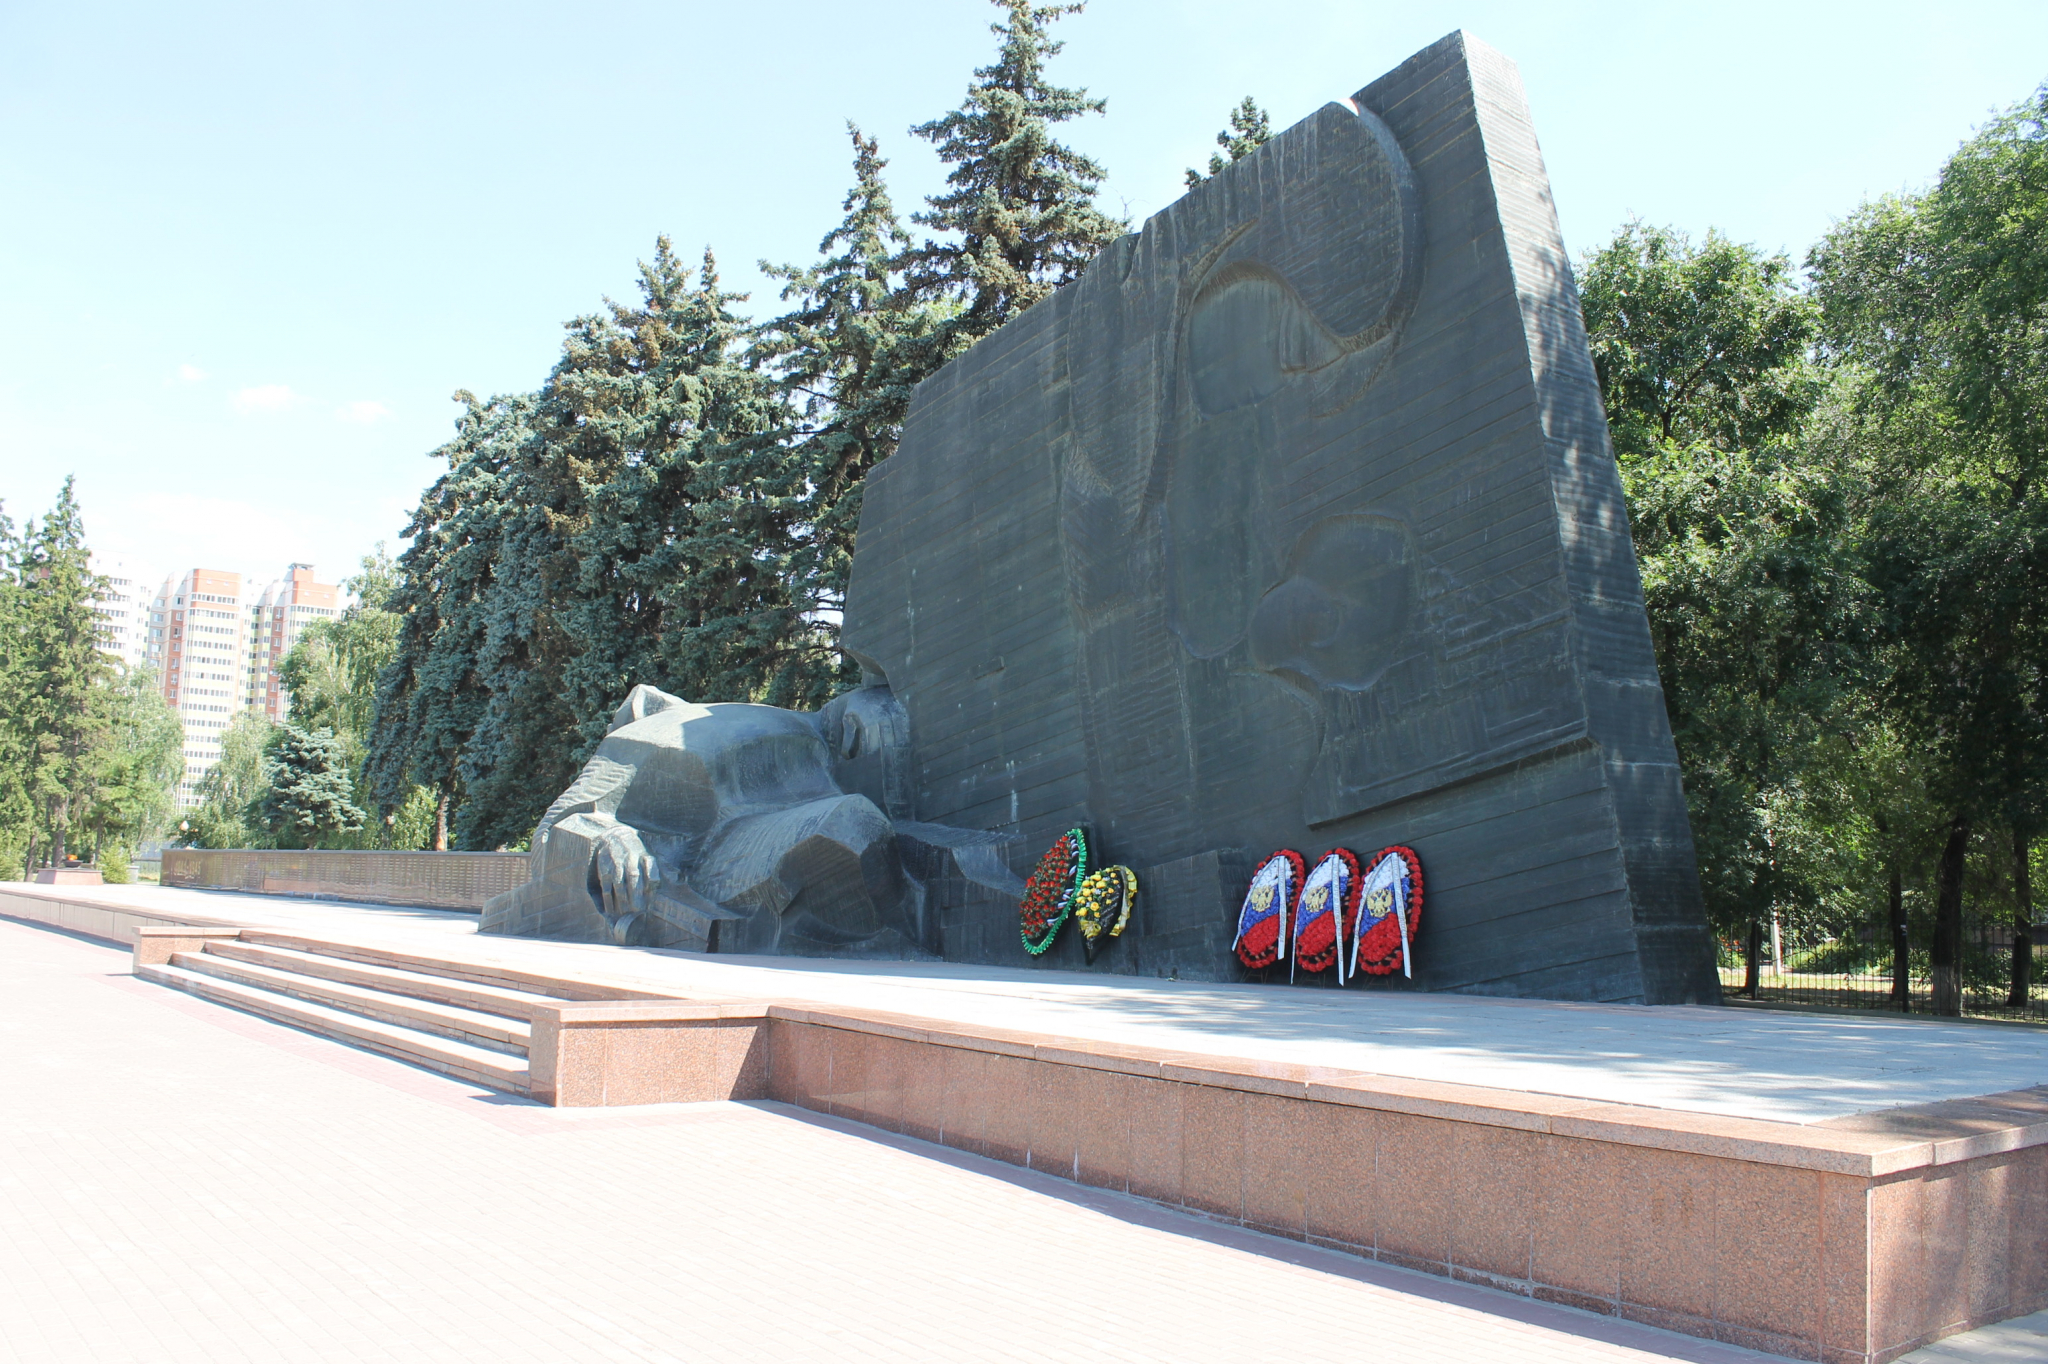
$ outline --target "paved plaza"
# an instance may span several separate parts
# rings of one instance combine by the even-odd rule
[[[1324,1065],[1361,1072],[1775,1121],[1809,1123],[1892,1106],[1970,1097],[2048,1083],[2048,1030],[2006,1025],[1698,1007],[1592,1005],[1360,988],[1340,992],[941,963],[863,962],[719,956],[477,935],[475,915],[150,886],[90,887],[91,900],[289,930],[695,996],[803,1000],[969,1022],[981,1026],[1219,1055]]]
[[[227,1360],[1043,1360],[1764,1361],[1768,1356],[1317,1250],[770,1102],[559,1111],[461,1083],[134,980],[125,951],[0,919],[0,1054],[9,1059],[8,1102],[0,1110],[0,1362]],[[1906,1358],[1984,1363],[2048,1358],[2048,1313],[1944,1340]],[[326,929],[370,920],[403,937],[462,938],[460,917],[271,901],[268,909]]]
[[[1740,1361],[1764,1356],[1321,1252],[773,1104],[678,1105],[652,1110],[554,1110],[484,1091],[132,980],[119,950],[0,920],[0,1050],[11,1062],[0,1133],[0,1359],[11,1361],[452,1361],[1147,1360]]]

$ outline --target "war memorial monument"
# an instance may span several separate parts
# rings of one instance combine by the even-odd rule
[[[918,389],[898,451],[869,477],[842,637],[865,682],[814,716],[635,691],[590,766],[541,822],[532,885],[491,901],[484,931],[749,953],[909,957],[1022,965],[1016,907],[1033,860],[1068,828],[1086,829],[1097,860],[1134,867],[1142,889],[1129,930],[1095,959],[1095,970],[1196,979],[1236,978],[1231,931],[1253,862],[1273,848],[1412,847],[1429,871],[1429,927],[1407,984],[1424,989],[1643,1003],[1712,1002],[1718,990],[1684,802],[1622,500],[1570,269],[1533,132],[1515,86],[1485,79],[1454,44],[1431,51],[1287,130],[1105,250],[1082,276],[948,365]],[[1083,950],[1072,934],[1038,961],[1078,968]]]
[[[843,1119],[1364,1258],[1798,1359],[1879,1364],[1953,1333],[2048,1307],[2048,1033],[1946,1020],[1766,1012],[1720,1004],[1689,828],[1618,481],[1567,258],[1514,66],[1460,32],[1282,133],[1104,251],[1081,277],[964,353],[918,389],[898,451],[869,477],[842,636],[864,683],[813,714],[631,690],[592,759],[542,819],[529,854],[169,849],[160,886],[0,886],[0,915],[133,948],[135,977],[556,1108],[756,1100]],[[1137,896],[1122,935],[1032,930],[1054,864],[1078,872],[1082,854]],[[1399,938],[1348,956],[1307,939],[1311,894],[1345,868],[1351,928]],[[1247,924],[1282,882],[1300,902],[1292,957],[1247,950]]]

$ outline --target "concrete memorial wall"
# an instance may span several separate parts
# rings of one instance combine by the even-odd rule
[[[532,881],[485,904],[482,931],[708,951],[955,960],[1203,978],[1237,977],[1232,932],[1254,863],[1275,850],[1413,848],[1426,889],[1408,977],[1379,977],[1380,986],[1654,1003],[1715,1000],[1718,990],[1682,794],[1622,499],[1567,258],[1514,67],[1455,33],[1348,99],[1330,103],[1111,246],[1077,279],[959,357],[918,388],[898,451],[869,476],[842,635],[866,682],[813,715],[632,691],[595,756],[535,830]],[[1023,871],[1069,828],[1085,829],[1091,865],[1135,868],[1139,886],[1129,930],[1086,951],[1077,930],[1032,957],[1019,939]]]
[[[1094,969],[1204,977],[1232,975],[1231,929],[1250,863],[1274,848],[1413,846],[1429,877],[1413,986],[1582,999],[1684,1002],[1718,997],[1687,818],[1627,525],[1574,285],[1517,73],[1501,55],[1455,33],[1347,99],[1329,104],[1109,247],[1081,277],[956,360],[919,389],[899,450],[868,481],[843,642],[908,716],[909,783],[917,822],[1016,832],[1016,870],[1070,826],[1088,827],[1096,862],[1136,867],[1142,887],[1133,926]],[[968,879],[939,877],[929,888],[927,943],[947,959],[1020,964],[1015,898]],[[1072,933],[1041,961],[1080,966]]]

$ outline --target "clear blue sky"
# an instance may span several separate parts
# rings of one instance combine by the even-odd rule
[[[756,287],[756,259],[806,261],[839,214],[849,117],[881,137],[899,205],[907,211],[940,179],[936,162],[905,128],[952,107],[992,47],[982,0],[541,5],[526,3],[17,3],[0,8],[0,497],[16,518],[45,509],[65,473],[76,473],[93,544],[167,569],[196,561],[274,574],[290,558],[340,574],[377,540],[396,541],[454,416],[449,394],[535,388],[558,353],[561,322],[633,287],[634,264],[665,231],[689,254],[713,245],[732,285]],[[1698,232],[1710,228],[1796,255],[1867,196],[1923,186],[1971,128],[2048,78],[2048,4],[2021,3],[1383,3],[1378,0],[1097,0],[1060,27],[1069,45],[1054,74],[1108,99],[1108,116],[1069,126],[1069,138],[1109,166],[1105,206],[1139,221],[1179,195],[1183,168],[1205,161],[1228,108],[1249,92],[1285,127],[1460,26],[1519,63],[1573,253],[1594,248],[1631,214]]]

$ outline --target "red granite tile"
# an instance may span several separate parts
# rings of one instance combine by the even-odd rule
[[[1096,1073],[1083,1068],[1046,1061],[1033,1061],[1030,1076],[1030,1137],[1028,1163],[1033,1169],[1070,1179],[1075,1176],[1079,1134],[1089,1079]]]
[[[1146,1081],[1123,1072],[1077,1068],[1073,1070],[1075,1177],[1083,1184],[1123,1191],[1129,1187],[1131,1168],[1130,1122],[1135,1090]]]
[[[1820,1180],[1822,1287],[1820,1334],[1823,1349],[1860,1354],[1870,1349],[1870,1182],[1854,1176],[1823,1175]]]
[[[2008,1259],[2010,1264],[2012,1301],[2016,1312],[2029,1313],[2048,1306],[2048,1147],[2036,1147],[2020,1153],[2015,1162],[2009,1230]]]
[[[1870,1190],[1871,1347],[1874,1353],[1886,1354],[1919,1340],[1927,1330],[1925,1323],[1935,1314],[1929,1309],[1933,1269],[1923,1232],[1926,1179],[1922,1172],[1875,1183]]]
[[[1035,1071],[1042,1063],[999,1053],[982,1053],[987,1057],[983,1105],[982,1154],[1017,1165],[1028,1164],[1032,1138],[1032,1117]]]
[[[1202,1085],[1182,1085],[1182,1204],[1217,1216],[1239,1220],[1243,1214],[1242,1178],[1244,1153],[1246,1095],[1242,1091]]]
[[[940,1085],[940,1104],[938,1112],[939,1141],[947,1145],[985,1155],[985,1111],[991,1053],[951,1046],[934,1048],[938,1055],[937,1079]]]
[[[1306,1235],[1305,1199],[1308,1188],[1322,1177],[1315,1140],[1318,1130],[1310,1111],[1323,1106],[1261,1093],[1243,1095],[1244,1137],[1242,1192],[1244,1221],[1258,1229],[1298,1239]]]
[[[1452,1264],[1507,1280],[1528,1281],[1532,1266],[1532,1236],[1537,1210],[1543,1197],[1543,1148],[1552,1138],[1525,1130],[1472,1123],[1451,1124],[1461,1176],[1443,1191],[1452,1205],[1448,1257]]]
[[[1374,1197],[1378,1252],[1405,1257],[1408,1262],[1435,1267],[1434,1273],[1448,1272],[1450,1233],[1456,1182],[1464,1177],[1458,1157],[1457,1124],[1441,1119],[1389,1112],[1378,1113]]]
[[[2013,1298],[2012,1214],[2024,1180],[2017,1152],[1969,1162],[1962,1167],[1965,1207],[1964,1247],[1962,1265],[1968,1319],[1975,1323],[2005,1318]],[[2038,1227],[2034,1234],[2048,1237],[2048,1227]]]
[[[1632,1167],[1626,1154],[1611,1144],[1558,1137],[1541,1138],[1539,1187],[1534,1202],[1530,1278],[1538,1284],[1610,1304],[1620,1297],[1621,1255],[1627,1232],[1627,1204],[1632,1194],[1625,1184]]]
[[[1820,1175],[1815,1171],[1737,1161],[1719,1161],[1715,1173],[1717,1234],[1715,1265],[1715,1318],[1731,1327],[1770,1332],[1817,1347],[1820,1338],[1821,1264],[1821,1216]]]
[[[1128,1189],[1132,1194],[1176,1205],[1183,1201],[1183,1103],[1187,1085],[1156,1079],[1132,1079],[1125,1088],[1126,1124],[1129,1159]]]
[[[1630,1146],[1609,1146],[1622,1199],[1623,1239],[1619,1261],[1620,1299],[1626,1304],[1711,1320],[1713,1315],[1717,1236],[1715,1160],[1693,1154]]]
[[[1304,1185],[1306,1234],[1315,1239],[1347,1247],[1370,1248],[1376,1243],[1376,1185],[1375,1172],[1378,1114],[1372,1110],[1331,1103],[1306,1103],[1307,1143],[1313,1170]]]

